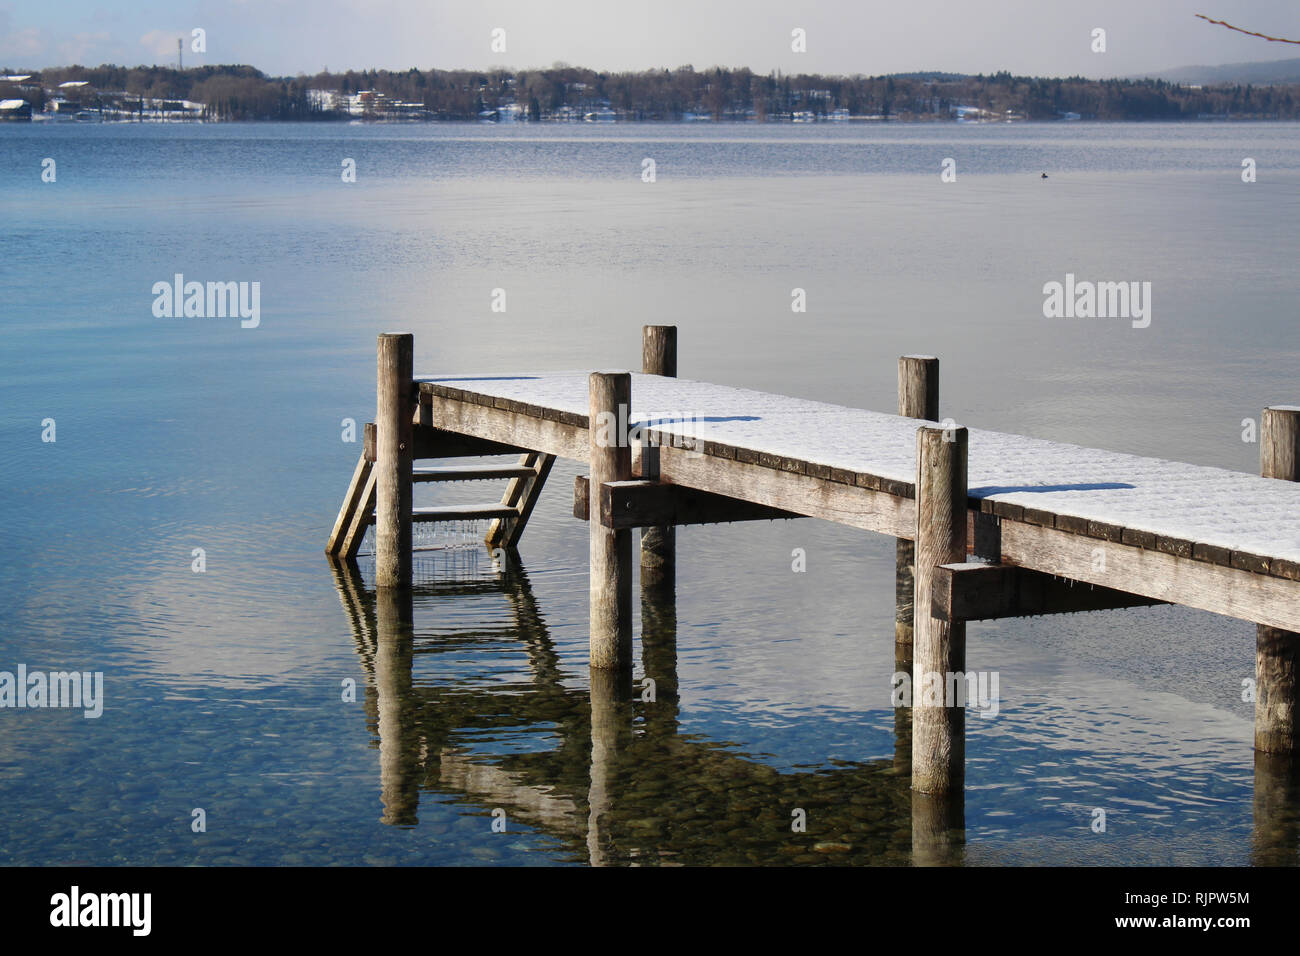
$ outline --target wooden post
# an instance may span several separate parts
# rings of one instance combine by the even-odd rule
[[[939,359],[933,356],[905,355],[898,359],[898,415],[906,417],[938,422],[939,410],[938,392],[939,378]],[[909,645],[913,642],[914,618],[913,604],[915,547],[913,542],[906,539],[896,539],[896,643]]]
[[[589,440],[590,638],[590,665],[594,668],[630,669],[632,665],[631,529],[615,530],[604,527],[600,520],[600,487],[605,482],[630,480],[632,476],[629,431],[631,377],[628,372],[593,372],[589,379]]]
[[[377,439],[374,472],[376,476],[376,587],[407,587],[411,584],[412,562],[412,482],[413,436],[412,425],[413,335],[406,334],[381,334],[378,339],[377,403],[376,420]]]
[[[1295,753],[1297,749],[1296,722],[1299,684],[1297,680],[1297,658],[1300,654],[1300,634],[1257,624],[1256,663],[1256,696],[1254,746],[1256,750],[1268,753]],[[1300,408],[1292,406],[1275,406],[1264,409],[1261,426],[1261,473],[1263,477],[1300,482]]]
[[[894,706],[894,769],[900,776],[910,774],[912,747],[912,715],[910,706],[900,702]],[[914,671],[913,648],[909,625],[909,639],[907,643],[896,642],[894,674],[906,674],[910,681]],[[891,680],[891,700],[893,686]],[[910,608],[910,597],[908,603]]]
[[[671,586],[675,581],[675,527],[649,527],[641,529],[641,578],[643,587],[658,587]],[[677,376],[677,326],[643,326],[643,373],[671,377]],[[642,447],[642,478],[650,480],[658,478],[658,450]]]
[[[956,702],[947,695],[956,675],[965,672],[965,622],[942,622],[931,616],[931,594],[935,566],[965,560],[967,527],[967,466],[968,434],[966,428],[924,425],[917,432],[915,607],[914,623],[912,788],[925,793],[944,793],[961,790],[964,783],[964,706],[947,706]]]

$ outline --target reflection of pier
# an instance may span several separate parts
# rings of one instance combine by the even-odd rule
[[[368,721],[378,740],[383,823],[416,826],[421,791],[452,793],[485,814],[494,809],[553,838],[573,859],[598,864],[657,863],[808,863],[952,865],[965,859],[964,794],[930,795],[910,791],[911,709],[895,709],[895,759],[812,772],[782,773],[721,743],[678,733],[676,612],[670,581],[642,586],[642,670],[655,681],[655,700],[644,700],[644,680],[630,684],[607,670],[593,669],[591,691],[563,687],[566,675],[522,566],[510,558],[491,576],[427,581],[408,589],[369,590],[354,565],[335,564],[335,581],[367,680],[363,699]],[[1300,770],[1287,756],[1256,754],[1252,861],[1260,866],[1300,863]],[[458,654],[487,639],[516,643],[531,672],[526,690],[447,679],[415,680],[414,661]],[[511,610],[504,629],[432,637],[419,617],[446,597],[497,593]],[[546,727],[557,743],[547,752],[501,756],[476,753],[455,738],[484,730]],[[791,811],[807,811],[807,833],[793,833]],[[909,670],[910,645],[896,646],[896,669]]]
[[[523,568],[511,557],[488,579],[427,581],[408,589],[367,589],[355,565],[335,564],[335,580],[367,679],[364,700],[368,719],[378,737],[384,823],[417,826],[421,791],[453,793],[487,813],[501,807],[510,819],[545,833],[567,849],[570,857],[596,865],[638,863],[798,863],[907,864],[913,855],[912,802],[907,771],[886,760],[810,772],[780,772],[725,745],[678,733],[675,619],[671,582],[653,581],[642,590],[642,666],[654,683],[654,700],[646,700],[648,684],[616,671],[592,668],[590,692],[564,687],[564,674]],[[413,678],[414,663],[462,652],[483,633],[433,640],[420,627],[421,612],[440,597],[498,592],[511,608],[509,624],[489,637],[515,641],[528,660],[531,681],[526,688]],[[917,861],[954,862],[961,856],[960,804],[936,797],[947,813],[924,812]],[[545,726],[557,742],[548,752],[479,754],[463,742],[479,730]],[[792,830],[796,809],[806,813],[806,832]]]

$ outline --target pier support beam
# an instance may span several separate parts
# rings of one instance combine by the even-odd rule
[[[1258,751],[1269,753],[1295,753],[1297,749],[1296,719],[1300,684],[1297,680],[1297,659],[1300,655],[1300,634],[1257,624],[1256,663],[1256,693],[1254,747]],[[1300,482],[1300,408],[1291,406],[1275,406],[1264,409],[1261,425],[1261,473],[1263,477]]]
[[[675,583],[675,528],[670,526],[643,528],[640,533],[641,582],[643,588],[673,587]],[[677,377],[677,326],[648,326],[643,326],[642,373],[669,377]],[[641,451],[642,479],[657,480],[659,476],[658,447],[643,447]]]
[[[939,359],[933,356],[905,355],[898,359],[898,415],[930,421],[938,421],[939,409]],[[913,641],[914,625],[914,579],[915,547],[912,541],[899,538],[896,544],[896,617],[895,632],[896,644],[910,645]]]
[[[592,668],[630,670],[632,665],[632,531],[608,529],[598,520],[589,520],[590,547],[590,664]],[[632,475],[631,452],[628,431],[631,379],[627,372],[593,372],[589,379],[589,441],[590,487],[589,514],[600,515],[599,492],[605,482],[630,480]]]
[[[411,583],[412,560],[413,364],[413,334],[381,334],[378,339],[377,385],[375,486],[376,496],[376,587],[409,587]]]
[[[964,709],[948,694],[953,675],[965,671],[965,621],[940,621],[931,615],[931,596],[937,566],[965,560],[967,525],[967,468],[968,434],[966,428],[925,425],[917,430],[916,531],[914,622],[912,789],[925,793],[948,793],[962,790],[964,783]]]

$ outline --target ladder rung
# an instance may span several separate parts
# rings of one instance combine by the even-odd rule
[[[514,507],[498,504],[470,504],[466,505],[445,505],[433,507],[412,508],[412,523],[430,523],[482,519],[490,519],[518,517],[518,512]],[[372,513],[366,523],[371,525],[375,524],[375,517]]]
[[[473,465],[422,467],[413,468],[412,475],[413,482],[468,481],[498,479],[511,479],[535,474],[534,470],[527,466],[512,464]]]
[[[425,508],[413,508],[412,515],[413,522],[424,523],[465,520],[517,517],[518,513],[514,507],[498,504],[445,505]]]

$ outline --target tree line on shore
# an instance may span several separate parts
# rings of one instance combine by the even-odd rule
[[[204,104],[206,118],[226,120],[309,120],[381,113],[384,104],[403,104],[407,115],[436,120],[473,120],[511,109],[522,119],[543,120],[602,110],[627,120],[677,120],[689,115],[718,119],[775,120],[797,114],[881,117],[906,120],[948,119],[958,106],[1037,120],[1072,114],[1099,120],[1164,120],[1221,117],[1292,120],[1300,118],[1300,85],[1277,86],[1227,85],[1199,87],[1152,80],[1022,77],[1005,72],[974,76],[939,73],[839,76],[771,73],[763,76],[744,68],[679,69],[613,73],[557,64],[548,69],[483,71],[451,70],[372,70],[273,78],[250,66],[205,66],[180,70],[170,67],[72,66],[43,70],[22,89],[0,80],[0,98],[26,98],[37,111],[61,82],[85,81],[77,95],[84,108],[95,108],[97,100],[119,93],[154,99],[183,99]],[[372,94],[359,109],[357,95]]]

